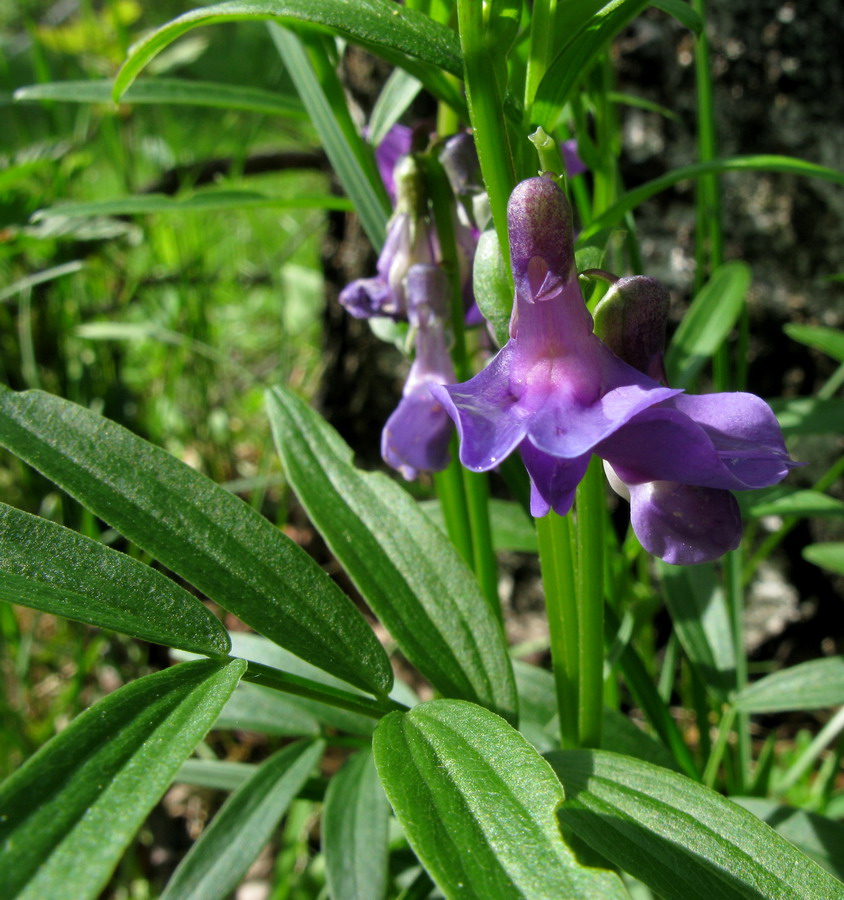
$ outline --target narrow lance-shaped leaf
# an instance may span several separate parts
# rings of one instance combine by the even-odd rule
[[[726,597],[711,564],[683,567],[659,563],[658,569],[664,590],[664,596],[675,630],[691,664],[695,667],[702,681],[724,701],[735,686],[736,663]]]
[[[344,0],[234,0],[193,10],[168,23],[133,46],[115,81],[114,92],[117,100],[147,63],[178,37],[198,26],[238,20],[272,20],[280,24],[309,26],[330,32],[369,49],[396,65],[402,65],[406,59],[416,60],[462,78],[463,68],[458,41],[454,32],[415,9],[400,7],[388,0],[356,0],[353,5]]]
[[[371,751],[361,751],[348,760],[341,771],[331,779],[326,795],[322,826],[322,845],[326,860],[326,873],[330,896],[335,900],[381,900],[386,888],[389,828],[389,806],[376,772]]]
[[[512,717],[516,708],[515,685],[503,635],[473,576],[449,542],[402,488],[381,473],[363,473],[352,465],[352,451],[323,419],[293,394],[277,387],[267,394],[268,411],[286,475],[313,522],[383,624],[388,628],[406,657],[444,694],[478,702]]]
[[[120,98],[123,103],[166,105],[188,105],[239,110],[299,119],[307,119],[304,108],[298,98],[247,86],[169,78],[147,78],[133,83]],[[14,99],[19,102],[47,100],[81,103],[113,103],[114,81],[106,79],[80,81],[65,81],[31,85],[19,88],[14,92]]]
[[[210,655],[226,655],[231,647],[228,635],[219,620],[196,598],[165,576],[136,560],[56,524],[0,503],[0,599],[124,633],[152,642]]]
[[[615,873],[582,867],[563,840],[554,813],[563,799],[563,790],[546,762],[523,737],[495,714],[463,701],[439,700],[423,704],[406,714],[391,714],[379,723],[373,743],[378,772],[389,799],[417,856],[446,897],[475,897],[487,900],[546,900],[554,896],[570,900],[621,900],[628,896]]]
[[[76,404],[36,391],[17,394],[0,388],[0,443],[41,471],[113,527],[261,633],[309,661],[376,695],[386,693],[392,684],[392,671],[384,650],[356,607],[303,551],[245,503],[165,451],[146,442],[120,426]]]
[[[809,710],[844,704],[844,655],[809,661],[771,674],[755,682],[740,692],[735,699],[736,706],[741,710],[751,713],[776,712],[792,710]]]
[[[750,813],[711,790],[680,775],[631,758],[600,751],[556,751],[546,757],[564,784],[566,799],[558,814],[563,824],[611,862],[639,879],[665,900],[689,900],[692,896],[723,900],[843,900],[844,886]]]
[[[719,348],[732,329],[741,313],[750,281],[750,271],[746,263],[731,261],[719,267],[699,292],[670,342],[665,361],[670,383],[674,386],[684,388],[689,387],[700,370]]]
[[[189,754],[207,732],[246,667],[240,659],[226,662],[202,660],[173,667],[137,680],[99,701],[44,747],[0,787],[0,895],[6,900],[42,900],[63,897],[85,900],[99,896],[128,843]]]
[[[844,542],[823,542],[808,545],[803,549],[802,554],[805,559],[811,563],[827,569],[838,574],[844,574]]]
[[[273,831],[317,764],[324,749],[322,742],[297,742],[276,753],[255,770],[254,774],[231,795],[176,870],[162,895],[161,900],[223,900],[230,895],[270,838]]]

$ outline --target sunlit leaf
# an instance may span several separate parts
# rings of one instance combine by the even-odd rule
[[[582,867],[562,839],[554,814],[563,797],[563,790],[547,764],[526,739],[493,713],[463,701],[440,700],[420,705],[407,714],[391,714],[379,723],[373,740],[378,773],[392,805],[418,858],[447,897],[505,898],[539,900],[558,897],[570,900],[622,900],[627,894],[615,873]]]
[[[773,673],[758,680],[742,690],[735,698],[736,707],[750,713],[776,712],[792,710],[807,710],[844,704],[844,655],[808,661]]]
[[[364,689],[379,694],[388,692],[394,676],[385,652],[360,612],[308,555],[247,504],[167,452],[139,438],[122,427],[74,403],[37,391],[18,393],[0,387],[0,443],[45,474],[108,523],[248,624],[298,655]]]
[[[230,895],[268,841],[274,829],[320,759],[324,748],[323,742],[298,742],[279,751],[258,767],[254,772],[228,799],[179,865],[161,896],[163,900],[223,900]]]
[[[387,873],[389,806],[378,778],[371,751],[360,751],[348,760],[340,772],[331,779],[326,795],[322,824],[322,847],[325,855],[327,883],[332,900],[380,900],[385,894]]]
[[[640,880],[666,900],[688,900],[694,896],[723,900],[841,900],[844,896],[844,886],[753,815],[711,790],[676,773],[623,756],[600,751],[556,751],[546,756],[562,782],[567,797],[559,812],[560,821],[605,858]]]
[[[0,896],[13,900],[43,900],[62,897],[84,900],[98,898],[130,840],[172,780],[181,765],[208,730],[246,667],[241,660],[222,662],[204,660],[180,665],[136,680],[104,698],[80,716],[0,786]]]
[[[273,431],[287,477],[312,521],[373,610],[395,639],[405,656],[444,694],[474,701],[513,717],[516,706],[515,687],[503,633],[470,571],[441,531],[424,515],[406,491],[381,473],[365,473],[353,467],[351,450],[320,416],[290,392],[277,387],[267,394],[267,404]]]
[[[196,598],[165,576],[134,559],[56,524],[0,503],[0,599],[131,635],[148,641],[211,655],[225,655],[230,647],[228,635],[219,620]]]

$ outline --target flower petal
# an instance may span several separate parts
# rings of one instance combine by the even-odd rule
[[[467,382],[455,385],[431,385],[431,393],[443,406],[457,426],[460,439],[460,459],[463,465],[475,471],[486,471],[495,467],[519,445],[526,433],[525,412],[519,404],[520,397],[512,391],[510,374],[516,355],[516,349],[512,340],[497,354],[484,370]]]
[[[738,546],[741,539],[742,527],[738,503],[729,491],[665,482],[650,482],[643,484],[630,486],[631,522],[636,536],[647,551],[671,564],[690,565],[712,561]]]
[[[381,453],[386,463],[400,472],[406,480],[414,480],[421,471],[441,471],[447,467],[449,459],[449,445],[453,424],[441,404],[432,397],[427,384],[420,383],[412,392],[403,397],[385,425],[382,434]]]
[[[586,454],[576,459],[564,460],[551,456],[538,449],[528,440],[524,440],[519,448],[522,459],[531,478],[531,514],[535,517],[545,516],[552,507],[558,515],[565,516],[573,504],[576,488],[586,472],[591,454]]]

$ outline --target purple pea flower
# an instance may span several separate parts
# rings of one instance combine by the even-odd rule
[[[430,390],[432,385],[450,382],[455,378],[454,368],[446,345],[445,326],[448,304],[448,283],[444,272],[436,265],[415,265],[409,270],[406,281],[409,322],[416,330],[416,354],[399,404],[388,420],[382,432],[382,458],[392,467],[396,469],[408,480],[416,479],[420,471],[440,471],[449,464],[449,444],[453,428],[451,420],[440,402],[433,397]]]
[[[407,317],[407,301],[405,293],[405,278],[411,265],[434,263],[438,253],[435,235],[428,219],[425,196],[416,164],[411,156],[406,156],[396,165],[394,172],[397,195],[397,205],[388,223],[386,239],[377,262],[377,276],[369,278],[358,279],[345,286],[339,296],[340,302],[353,317],[360,318],[384,316],[400,319]]]
[[[400,158],[410,153],[413,140],[413,132],[411,128],[397,124],[392,126],[375,149],[375,156],[380,175],[390,198],[391,204],[396,205],[396,185],[394,175],[394,170]]]
[[[603,458],[611,487],[630,502],[633,529],[645,549],[669,563],[686,565],[711,561],[738,546],[743,532],[739,509],[731,491],[768,487],[781,481],[795,464],[788,456],[778,422],[767,403],[750,393],[734,392],[696,396],[682,395],[673,397],[637,415],[625,427],[602,442],[595,450]],[[668,304],[668,291],[652,278],[636,277],[617,280],[596,310],[596,329],[605,341],[623,360],[666,381],[662,361]]]
[[[582,298],[574,263],[571,214],[563,192],[550,177],[537,177],[520,183],[509,198],[508,217],[512,270],[516,289],[509,341],[482,372],[466,383],[430,388],[457,425],[460,441],[460,460],[466,467],[479,472],[491,469],[518,448],[532,480],[532,514],[545,515],[551,506],[563,516],[570,508],[576,488],[596,447],[643,411],[682,392],[666,388],[618,358],[592,333],[592,320]]]

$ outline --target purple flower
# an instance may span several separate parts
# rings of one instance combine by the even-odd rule
[[[396,204],[396,185],[394,175],[395,168],[400,158],[410,153],[413,139],[413,132],[411,128],[397,124],[392,126],[376,148],[375,153],[376,162],[383,182],[386,188],[392,204]]]
[[[646,550],[672,564],[694,564],[713,560],[739,545],[742,529],[739,509],[731,491],[766,487],[780,482],[795,463],[789,458],[777,420],[767,403],[752,394],[736,392],[697,396],[677,395],[636,415],[624,428],[602,441],[595,451],[604,458],[609,481],[615,490],[631,502],[631,525]],[[661,374],[668,296],[664,288],[653,279],[638,277],[618,280],[596,310],[596,327],[605,341],[619,356],[644,371]]]
[[[562,142],[561,147],[566,174],[569,178],[587,172],[588,168],[580,158],[578,152],[577,139],[570,139]]]
[[[444,272],[436,265],[414,265],[409,271],[406,279],[409,322],[416,330],[416,353],[399,405],[387,421],[382,433],[382,458],[408,480],[415,479],[420,471],[440,471],[448,465],[449,447],[453,425],[442,405],[431,395],[430,386],[453,381],[455,376],[452,363],[446,344],[444,323],[448,307],[448,283]]]
[[[560,515],[568,511],[576,487],[596,446],[645,410],[682,392],[663,387],[619,359],[592,333],[592,320],[582,298],[574,265],[571,213],[562,191],[550,177],[539,177],[522,182],[514,191],[507,206],[512,269],[516,290],[510,340],[479,375],[465,383],[431,388],[456,423],[460,437],[460,461],[469,468],[480,472],[493,468],[518,448],[533,480],[532,512],[543,516],[551,505]]]
[[[435,236],[427,216],[427,206],[421,184],[421,177],[412,158],[407,156],[394,168],[398,197],[396,208],[388,224],[386,240],[378,259],[376,277],[354,280],[342,290],[339,297],[340,302],[350,314],[357,318],[384,316],[400,319],[407,317],[407,301],[405,293],[405,278],[412,265],[434,263],[438,253]]]

